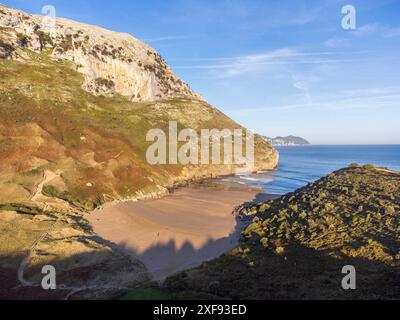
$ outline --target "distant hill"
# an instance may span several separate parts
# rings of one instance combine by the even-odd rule
[[[266,136],[263,136],[264,139],[270,143],[275,146],[293,146],[306,145],[310,145],[310,142],[303,138],[295,136],[291,136],[283,137],[279,136],[275,138],[271,138]]]

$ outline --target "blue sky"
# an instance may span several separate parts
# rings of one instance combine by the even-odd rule
[[[111,30],[128,32],[157,49],[177,73],[209,102],[243,125],[259,133],[271,136],[292,134],[303,136],[315,144],[400,143],[400,0],[366,0],[328,1],[216,0],[158,0],[136,1],[129,0],[98,1],[76,0],[52,1],[0,0],[3,4],[32,13],[39,13],[44,5],[52,4],[56,7],[58,16],[102,26]],[[357,10],[357,30],[344,30],[341,25],[343,5],[352,4]]]

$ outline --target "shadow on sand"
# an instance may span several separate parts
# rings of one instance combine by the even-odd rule
[[[201,263],[216,258],[234,248],[238,243],[241,236],[241,232],[246,225],[239,217],[236,217],[236,222],[234,230],[229,236],[218,239],[210,239],[201,247],[196,249],[190,241],[186,241],[182,246],[178,246],[172,238],[168,243],[161,243],[151,246],[141,253],[136,250],[124,242],[116,244],[112,242],[99,238],[96,240],[102,242],[114,249],[119,250],[132,257],[144,263],[152,279],[156,281],[161,281],[172,274],[201,265]]]
[[[374,299],[400,299],[400,269],[380,262],[348,257],[334,258],[326,252],[318,251],[293,243],[287,247],[284,254],[278,254],[273,250],[257,247],[246,256],[224,254],[237,245],[244,222],[236,216],[236,225],[233,232],[228,236],[220,239],[209,239],[201,248],[195,248],[189,241],[178,247],[174,240],[149,247],[143,252],[138,252],[124,243],[112,243],[98,236],[89,237],[89,239],[113,248],[112,255],[106,255],[102,250],[77,254],[64,258],[54,258],[51,263],[56,267],[58,289],[53,291],[45,291],[39,285],[41,277],[41,266],[29,267],[26,273],[28,280],[35,279],[37,286],[31,287],[20,287],[17,276],[18,267],[26,253],[0,256],[0,299],[26,299],[103,298],[116,297],[139,286],[145,286],[156,280],[162,280],[169,277],[164,284],[164,288],[176,296],[190,292],[193,298],[205,293],[219,297],[238,299]],[[357,290],[344,291],[341,286],[343,276],[341,272],[343,265],[355,265],[357,272]],[[255,201],[265,196],[257,194]],[[75,292],[73,287],[83,289]],[[137,260],[143,262],[147,268],[140,264]],[[73,241],[85,241],[79,239]]]
[[[152,247],[140,254],[120,244],[106,243],[115,248],[122,249],[130,256],[149,263],[149,271],[159,279],[169,275],[162,287],[174,297],[195,298],[207,296],[234,299],[392,299],[400,299],[400,269],[380,262],[348,257],[334,258],[323,252],[304,247],[294,243],[287,247],[284,255],[278,255],[273,251],[260,248],[248,254],[245,258],[235,255],[224,255],[206,263],[210,250],[215,254],[219,254],[218,246],[234,246],[229,237],[215,241],[211,240],[204,246],[196,251],[189,242],[178,249],[174,241]],[[17,268],[0,268],[0,299],[66,299],[91,299],[119,297],[124,293],[139,287],[147,287],[154,282],[144,269],[132,269],[133,260],[125,255],[121,255],[121,261],[102,259],[102,253],[93,252],[74,255],[63,259],[56,259],[52,262],[56,268],[58,289],[53,291],[45,291],[40,286],[30,287],[20,287],[17,278]],[[343,265],[354,265],[357,271],[357,290],[344,291],[341,286],[341,281],[344,276],[341,272]],[[39,266],[28,270],[28,279],[42,277]],[[103,262],[81,266],[75,264],[80,261],[99,261]],[[71,288],[63,289],[61,285],[80,287],[84,289],[76,292]],[[1,261],[12,258],[9,256],[0,256]],[[11,257],[15,260],[22,259],[24,255]],[[104,242],[104,240],[94,236],[93,240]],[[173,257],[176,263],[165,263]],[[255,263],[255,267],[249,267],[250,260]],[[196,259],[189,263],[185,264],[188,258]]]

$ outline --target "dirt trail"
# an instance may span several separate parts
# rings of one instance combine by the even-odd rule
[[[25,258],[22,260],[18,269],[18,280],[21,284],[23,286],[37,286],[35,284],[24,279],[24,274],[25,270],[28,265],[31,258],[39,243],[44,240],[47,236],[55,227],[57,223],[61,219],[57,219],[47,231],[43,234],[33,243],[28,252]]]
[[[20,284],[18,287],[39,287],[41,283],[36,283],[26,280],[24,276],[26,268],[29,266],[29,263],[34,254],[36,249],[41,242],[44,241],[49,234],[56,229],[58,223],[62,221],[63,217],[61,214],[54,221],[47,231],[40,235],[34,243],[33,243],[20,263],[17,273],[17,277]],[[47,203],[48,197],[42,194],[42,192],[45,185],[54,179],[60,176],[61,172],[53,172],[47,169],[44,173],[42,181],[36,186],[36,189],[31,198],[31,200],[41,204],[45,211],[51,211],[52,206]],[[57,289],[71,291],[63,298],[67,300],[77,293],[88,291],[100,291],[105,292],[109,290],[126,290],[131,289],[123,286],[107,285],[103,284],[77,287],[68,286],[61,284],[57,285]]]
[[[27,253],[26,257],[22,260],[18,269],[18,280],[22,286],[34,286],[34,284],[24,279],[24,273],[27,266],[31,257],[37,246],[54,228],[59,220],[58,218],[52,226],[35,241],[32,245]],[[49,182],[60,175],[48,170],[45,170],[42,181],[37,185],[36,189],[31,198],[31,201],[42,202],[38,199],[43,196],[42,192],[44,185]]]
[[[32,201],[38,201],[39,198],[43,195],[42,193],[44,185],[56,178],[60,176],[60,173],[55,173],[49,170],[45,170],[43,180],[37,185],[36,190],[33,194],[31,198]]]
[[[22,286],[38,286],[38,285],[28,281],[24,279],[24,274],[25,270],[28,265],[31,258],[39,243],[45,239],[50,232],[54,229],[58,222],[59,222],[60,218],[57,218],[48,230],[44,233],[33,243],[24,259],[21,262],[18,269],[18,280]],[[60,175],[59,173],[55,173],[49,170],[45,170],[42,181],[38,184],[35,191],[32,196],[30,200],[37,202],[42,202],[44,201],[39,198],[44,196],[42,193],[44,185],[51,181]],[[47,208],[48,206],[45,202],[44,204],[44,208]]]

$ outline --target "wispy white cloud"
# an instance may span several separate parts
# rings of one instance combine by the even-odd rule
[[[374,34],[381,28],[379,24],[377,23],[369,23],[371,24],[366,24],[362,26],[351,32],[354,36],[358,36],[359,37],[364,36],[368,36]]]
[[[356,58],[350,59],[313,59],[303,60],[269,61],[264,61],[255,63],[247,64],[241,63],[239,67],[237,64],[218,64],[196,65],[179,65],[171,67],[174,69],[196,69],[217,70],[215,71],[226,69],[226,70],[230,69],[235,68],[236,72],[228,72],[228,74],[232,75],[238,75],[251,72],[266,71],[261,69],[256,69],[256,67],[268,66],[291,65],[304,65],[311,64],[309,65],[330,64],[348,62],[356,62],[361,60]]]
[[[226,112],[237,114],[253,112],[266,112],[275,110],[281,112],[315,111],[342,110],[383,109],[381,108],[396,108],[400,107],[400,87],[392,86],[394,87],[374,88],[369,88],[353,90],[348,90],[325,96],[314,96],[312,101],[307,101],[299,103],[284,104],[277,106],[270,106],[258,108],[246,108],[230,110],[226,110]]]
[[[332,38],[330,39],[329,39],[324,42],[324,46],[328,47],[329,48],[335,48],[347,46],[349,44],[349,40],[344,38]]]
[[[322,44],[326,47],[335,49],[342,47],[348,47],[351,45],[351,41],[354,41],[355,38],[360,38],[372,36],[377,36],[385,38],[389,38],[400,37],[400,27],[392,27],[384,26],[378,23],[369,23],[371,24],[366,24],[360,27],[355,30],[350,32],[351,36],[347,37],[335,37],[327,40]]]
[[[359,51],[337,52],[327,51],[305,52],[301,52],[297,50],[288,48],[282,48],[275,50],[266,52],[258,54],[244,55],[232,57],[227,57],[205,58],[180,58],[179,61],[194,61],[199,62],[203,61],[224,62],[233,62],[242,59],[247,59],[250,57],[256,57],[268,55],[272,52],[281,51],[285,50],[291,52],[285,52],[284,57],[296,57],[319,56],[324,56],[346,54],[351,54],[366,53],[366,51]],[[170,60],[173,61],[175,60]]]
[[[384,37],[389,38],[396,37],[400,37],[400,27],[396,28],[390,28],[384,31],[386,32],[383,33]]]
[[[273,51],[260,54],[255,54],[237,58],[226,71],[226,76],[232,76],[239,75],[245,73],[257,71],[260,66],[267,64],[273,61],[278,59],[291,57],[296,54],[296,51],[288,48],[284,48]]]
[[[264,53],[233,57],[229,57],[213,59],[208,60],[216,63],[212,64],[199,64],[174,66],[174,69],[199,69],[218,70],[222,76],[229,77],[243,74],[245,73],[256,72],[260,71],[260,67],[269,65],[280,64],[285,62],[283,59],[296,56],[299,54],[295,50],[287,48],[283,48],[277,50],[265,52]]]
[[[368,96],[382,95],[393,94],[400,94],[400,86],[389,86],[387,87],[380,87],[368,88],[356,89],[344,90],[342,93],[343,95],[353,97],[362,97],[367,95]]]
[[[265,67],[272,66],[276,66],[310,64],[330,64],[335,63],[359,61],[359,58],[356,59],[350,56],[366,53],[364,52],[331,52],[327,51],[315,52],[300,52],[297,50],[289,48],[282,48],[262,53],[242,56],[204,59],[190,59],[187,61],[193,61],[198,63],[185,65],[177,65],[173,66],[173,69],[193,69],[214,70],[219,72],[220,76],[231,77],[251,73],[258,73],[266,71]],[[201,62],[215,62],[212,64],[202,64]],[[351,57],[338,57],[342,55],[344,56],[348,55]],[[336,57],[330,57],[334,55]]]
[[[151,38],[146,39],[142,39],[143,42],[150,43],[154,43],[168,41],[182,40],[187,39],[191,39],[197,36],[193,35],[174,35],[172,36],[166,36]]]
[[[400,36],[400,27],[391,27],[382,25],[378,23],[372,23],[364,25],[352,32],[353,35],[359,37],[375,35],[379,35],[385,38],[389,38],[396,37]]]
[[[293,87],[294,87],[302,92],[308,104],[312,103],[312,99],[310,91],[313,85],[321,80],[320,77],[317,76],[313,74],[292,74],[292,81]]]
[[[287,20],[287,24],[292,25],[304,25],[315,21],[316,19],[317,21],[318,15],[315,13],[307,13],[309,14],[304,14],[301,16],[297,16]]]

